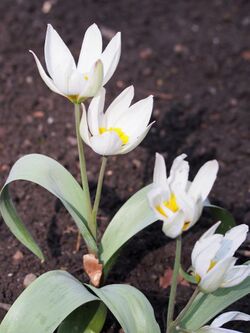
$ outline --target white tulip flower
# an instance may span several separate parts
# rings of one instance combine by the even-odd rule
[[[220,315],[209,325],[203,327],[196,331],[196,333],[240,333],[240,331],[239,331],[228,329],[220,328],[226,323],[232,321],[240,320],[245,321],[250,321],[250,315],[241,312],[235,311],[231,311]]]
[[[95,96],[99,90],[112,76],[118,64],[121,51],[121,37],[119,31],[111,40],[104,51],[102,53],[102,36],[100,31],[96,24],[91,25],[86,32],[83,40],[79,58],[77,65],[70,51],[54,28],[49,23],[47,30],[44,49],[46,67],[49,74],[48,77],[39,60],[33,51],[30,51],[34,57],[40,74],[43,80],[52,91],[57,93],[66,97],[74,103],[78,103],[82,102],[89,97]]]
[[[233,257],[235,252],[246,239],[248,230],[248,226],[244,224],[239,225],[229,230],[224,236],[220,234],[214,234],[221,222],[218,222],[207,231],[202,236],[196,243],[192,252],[192,270],[199,287],[202,292],[211,293],[220,288],[225,288],[234,286],[239,284],[249,276],[250,276],[250,265],[235,265],[237,258]]]
[[[97,153],[104,156],[128,153],[141,143],[141,142],[145,137],[153,123],[149,124],[153,107],[153,96],[150,96],[132,105],[130,105],[134,95],[134,89],[132,85],[123,91],[109,106],[104,114],[105,90],[103,87],[98,96],[92,99],[87,113],[84,105],[82,105],[83,111],[80,127],[80,133],[83,140],[88,145]]]
[[[169,238],[175,238],[193,226],[198,220],[201,214],[206,199],[215,181],[218,170],[218,162],[214,160],[209,161],[201,167],[192,183],[188,181],[189,171],[189,164],[185,159],[187,155],[182,154],[175,159],[171,168],[169,178],[167,175],[165,162],[163,156],[157,153],[156,156],[153,179],[153,185],[148,194],[149,203],[155,214],[158,219],[163,221],[163,231]]]

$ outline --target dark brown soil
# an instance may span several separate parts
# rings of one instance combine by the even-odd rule
[[[217,158],[220,163],[219,176],[211,196],[213,202],[224,206],[233,213],[238,223],[250,223],[249,125],[250,89],[250,2],[246,0],[177,1],[149,0],[140,1],[54,0],[50,12],[46,14],[42,10],[45,2],[30,0],[0,0],[0,180],[3,184],[13,163],[22,155],[33,152],[49,155],[63,164],[75,175],[79,175],[74,129],[72,106],[61,97],[50,92],[42,82],[28,49],[34,50],[42,57],[46,25],[49,21],[57,29],[73,52],[77,57],[85,29],[94,21],[102,28],[107,36],[110,31],[121,31],[123,40],[121,61],[114,77],[108,85],[108,101],[112,100],[123,88],[133,83],[136,88],[136,98],[143,98],[152,92],[156,97],[153,117],[157,122],[142,145],[127,156],[111,158],[108,165],[100,214],[100,229],[103,231],[109,219],[130,195],[151,181],[155,151],[164,153],[169,166],[177,154],[184,152],[188,154],[193,175],[207,159]],[[74,253],[77,230],[62,205],[44,190],[25,183],[18,183],[13,189],[13,196],[19,211],[46,254],[47,260],[43,265],[13,237],[4,223],[0,220],[0,302],[12,303],[23,289],[23,279],[29,272],[38,275],[49,270],[64,268],[77,277],[86,281],[81,268],[82,256],[86,249],[82,246],[80,252]],[[159,287],[159,279],[167,268],[173,264],[174,254],[174,242],[163,236],[160,222],[137,235],[123,251],[109,278],[108,283],[129,283],[143,291],[153,304],[157,318],[162,328],[169,289],[164,290]],[[201,233],[213,222],[210,218],[204,218],[184,238],[183,262],[188,266],[192,246]],[[99,164],[98,157],[88,149],[87,158],[92,193],[94,192]],[[192,290],[181,285],[178,300],[178,311],[183,306]],[[248,303],[249,297],[230,308],[249,312]],[[249,325],[241,323],[229,326],[250,332]],[[109,319],[104,332],[118,332],[117,324],[111,329]],[[18,249],[25,257],[17,263],[13,258]],[[5,313],[0,309],[0,320]]]

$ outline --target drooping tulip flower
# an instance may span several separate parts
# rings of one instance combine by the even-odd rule
[[[75,103],[79,103],[90,97],[95,96],[103,85],[111,78],[117,66],[120,57],[121,49],[121,40],[120,33],[116,34],[109,43],[102,53],[102,38],[101,33],[96,24],[91,25],[87,30],[84,37],[77,65],[70,51],[54,28],[49,23],[47,30],[44,49],[46,67],[49,75],[47,75],[35,53],[30,51],[34,57],[40,74],[43,80],[52,91],[64,96]]]
[[[132,105],[130,105],[134,95],[134,89],[132,85],[123,91],[110,105],[104,113],[105,91],[103,87],[98,96],[92,99],[87,113],[84,105],[82,105],[83,109],[83,113],[81,121],[80,130],[81,136],[85,143],[88,145],[97,153],[104,156],[128,153],[141,143],[148,132],[152,124],[149,123],[153,107],[153,97],[150,96]]]
[[[245,321],[250,321],[250,315],[241,312],[235,311],[231,311],[222,314],[215,319],[213,321],[210,325],[205,326],[196,331],[196,333],[242,333],[239,331],[229,329],[221,328],[225,323],[232,321],[240,320]]]
[[[153,185],[148,194],[149,203],[155,214],[158,219],[163,221],[163,231],[169,238],[175,238],[193,226],[198,220],[201,214],[206,199],[215,181],[218,170],[218,162],[214,160],[209,161],[202,166],[192,182],[188,181],[189,171],[189,163],[185,160],[186,155],[182,154],[175,159],[172,165],[169,176],[167,178],[166,166],[163,156],[157,153],[156,156],[153,179]]]
[[[233,257],[235,252],[246,239],[248,230],[248,226],[244,224],[239,225],[229,230],[224,236],[220,234],[214,234],[221,222],[218,222],[207,231],[202,236],[196,243],[192,252],[192,267],[193,273],[200,289],[202,291],[209,294],[219,288],[225,288],[234,286],[239,284],[247,278],[250,274],[250,265],[235,265],[237,258]]]

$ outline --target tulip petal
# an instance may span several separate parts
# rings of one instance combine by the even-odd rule
[[[230,266],[237,260],[233,257],[229,257],[217,263],[201,280],[199,284],[200,289],[204,292],[207,293],[211,293],[220,287],[224,281],[225,274]]]
[[[41,77],[45,83],[52,91],[61,95],[66,96],[61,92],[60,92],[53,82],[51,78],[47,75],[40,62],[38,58],[34,52],[30,50],[30,52],[34,57],[39,73]]]
[[[213,235],[221,223],[221,221],[219,221],[211,227],[201,236],[200,240],[207,238]]]
[[[218,170],[218,163],[216,160],[212,160],[207,162],[201,167],[190,186],[189,190],[189,194],[195,199],[198,199],[200,196],[204,202],[210,192],[213,185],[216,179],[217,174]]]
[[[48,71],[52,79],[54,80],[54,76],[58,70],[59,67],[63,71],[66,65],[67,69],[68,67],[69,73],[76,68],[75,62],[71,53],[68,48],[54,28],[49,24],[48,25],[46,35],[44,51],[45,55],[45,60]]]
[[[88,124],[90,131],[92,135],[99,135],[100,133],[100,127],[104,126],[103,125],[102,122],[104,105],[105,101],[106,89],[102,88],[97,96],[93,98],[89,106],[88,111]]]
[[[153,177],[153,181],[155,185],[161,186],[165,183],[167,183],[167,177],[166,166],[164,158],[161,154],[157,153],[156,153],[154,169]]]
[[[82,84],[83,83],[81,92],[80,93],[80,98],[86,99],[84,98],[86,98],[95,96],[103,85],[103,65],[102,63],[99,59],[92,67],[91,71],[88,74],[89,80],[85,81],[83,76]]]
[[[83,140],[86,144],[90,146],[90,137],[88,127],[87,120],[86,109],[84,105],[85,104],[81,104],[82,108],[82,116],[80,124],[80,134]]]
[[[175,159],[173,163],[170,171],[170,175],[168,180],[171,186],[183,189],[186,189],[188,181],[189,169],[189,164],[188,162],[183,159],[185,159],[187,155],[185,154],[181,154]]]
[[[173,239],[180,235],[182,232],[185,221],[185,215],[183,212],[179,211],[179,212],[175,214],[174,218],[172,219],[170,223],[163,223],[162,231],[166,234],[165,235]]]
[[[238,266],[234,266],[230,269],[228,271],[225,276],[224,283],[223,281],[222,287],[228,288],[226,287],[232,287],[239,284],[245,280],[249,275],[250,277],[250,265],[240,265]]]
[[[146,98],[139,101],[131,106],[126,114],[123,115],[116,123],[112,124],[115,127],[122,128],[125,133],[131,137],[137,137],[141,134],[140,133],[144,132],[150,120],[152,112],[153,106],[153,96],[151,95]]]
[[[241,312],[235,311],[231,311],[224,313],[217,317],[210,325],[210,327],[215,328],[221,327],[222,326],[226,323],[230,321],[242,320],[243,321],[250,321],[250,315]]]
[[[103,84],[105,85],[107,83],[114,73],[119,61],[121,53],[121,35],[119,31],[111,40],[105,49],[100,58],[102,61],[104,65],[104,80]]]
[[[97,25],[96,24],[92,24],[86,31],[84,36],[77,66],[77,68],[81,73],[88,72],[96,61],[101,58],[102,48],[102,38],[101,33]]]
[[[114,131],[109,131],[111,132],[106,132],[100,135],[94,136],[90,138],[90,141],[92,149],[97,153],[104,156],[113,155],[118,154],[121,148],[122,144],[122,142],[119,137]]]
[[[205,326],[195,332],[198,333],[241,333],[241,332],[234,330],[222,328],[214,328],[209,326]]]
[[[112,127],[119,119],[120,118],[127,112],[132,100],[134,96],[134,88],[133,86],[129,86],[129,87],[123,90],[114,100],[110,105],[106,111],[105,114],[106,119],[107,117],[107,127]]]

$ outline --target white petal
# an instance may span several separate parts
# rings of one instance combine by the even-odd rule
[[[45,51],[45,60],[48,71],[53,80],[57,70],[61,67],[61,70],[67,66],[71,72],[76,69],[75,61],[70,51],[54,28],[49,24],[48,24],[45,42],[44,53]]]
[[[249,275],[250,277],[250,265],[241,265],[237,266],[234,266],[228,270],[228,271],[225,276],[224,281],[222,285],[222,287],[231,287],[239,284],[245,280]]]
[[[232,229],[226,232],[224,239],[227,240],[231,240],[232,242],[231,248],[227,254],[227,256],[232,256],[235,252],[246,239],[249,228],[246,224],[242,224],[232,228]]]
[[[153,178],[153,182],[158,185],[161,186],[165,183],[166,183],[167,177],[166,166],[165,161],[163,156],[158,153],[156,153],[154,169]]]
[[[102,51],[102,38],[101,33],[99,29],[96,24],[92,24],[86,31],[84,37],[77,66],[77,68],[80,72],[85,73],[83,72],[88,72],[96,61],[100,59]]]
[[[106,84],[112,76],[118,64],[120,58],[121,50],[121,35],[119,31],[111,40],[102,54],[100,58],[102,61],[104,65],[104,83],[102,84]]]
[[[113,131],[109,132],[106,132],[100,135],[94,136],[90,138],[90,143],[93,150],[97,153],[104,156],[113,155],[114,155],[118,154],[121,148],[122,144],[122,142],[117,134]]]
[[[83,103],[82,106],[82,116],[80,124],[80,134],[83,140],[86,144],[90,146],[90,139],[89,141],[90,136],[89,134],[87,120],[86,111],[86,109]]]
[[[218,163],[216,160],[212,160],[207,162],[201,167],[190,186],[189,190],[189,194],[193,196],[194,199],[198,199],[200,196],[204,202],[211,190],[214,183],[215,182],[218,170]]]
[[[211,227],[201,236],[200,240],[203,239],[207,238],[214,234],[217,229],[221,223],[221,221],[218,222]]]
[[[195,273],[199,275],[202,278],[208,274],[207,272],[215,255],[218,250],[220,246],[222,237],[218,235],[214,235],[210,237],[202,240],[197,241],[194,247],[192,254],[192,265],[195,269]]]
[[[157,218],[157,219],[162,220],[164,219],[164,217],[156,208],[157,206],[161,206],[163,201],[164,201],[162,193],[161,188],[157,187],[152,189],[147,193],[149,204],[154,213]]]
[[[37,67],[40,75],[43,80],[50,89],[54,92],[64,96],[65,95],[61,92],[60,92],[51,79],[46,73],[43,68],[38,58],[34,52],[30,50],[30,51],[33,55],[36,62]]]
[[[209,326],[215,328],[223,326],[226,323],[230,321],[240,320],[245,321],[250,321],[250,315],[241,312],[235,311],[231,311],[222,314],[215,319]]]
[[[197,259],[200,254],[203,258],[204,255],[205,257],[209,261],[205,268],[205,272],[206,271],[210,263],[210,262],[213,258],[217,250],[220,246],[223,236],[218,234],[216,234],[206,238],[201,238],[196,242],[191,255],[192,265],[194,267],[195,267],[199,264],[197,260]],[[213,253],[210,253],[210,246],[213,250]],[[209,252],[209,257],[207,258],[206,254],[208,254]],[[203,260],[201,260],[201,264],[203,264]]]
[[[139,133],[139,136],[135,138],[130,138],[131,140],[128,144],[124,145],[121,151],[121,155],[122,154],[128,153],[137,147],[144,139],[148,133],[150,129],[154,122],[153,122],[147,126],[145,130],[141,133]]]
[[[196,331],[196,333],[242,333],[239,331],[229,329],[221,328],[214,328],[209,326],[205,326],[201,328]]]
[[[139,101],[131,106],[127,112],[120,118],[116,122],[112,124],[112,126],[120,128],[122,128],[125,133],[130,136],[137,136],[145,130],[150,120],[152,112],[153,106],[153,96],[148,96],[148,97],[144,99]]]
[[[185,154],[181,154],[183,155],[178,156],[174,161],[170,171],[170,175],[169,180],[170,186],[177,187],[180,189],[186,189],[188,181],[189,171],[189,163],[183,159],[187,156]]]
[[[106,91],[103,87],[97,96],[93,98],[89,106],[88,111],[88,124],[90,131],[92,135],[98,135],[100,134],[99,130],[102,126],[101,121],[102,123],[103,112],[105,100]]]
[[[162,229],[166,236],[170,237],[171,238],[175,238],[181,234],[182,232],[185,221],[185,216],[182,212],[178,212],[174,218],[169,224],[167,223],[163,223],[163,227]]]
[[[234,258],[227,258],[217,263],[201,280],[199,284],[200,289],[204,292],[207,293],[211,293],[217,289],[220,288],[224,280],[225,274],[230,266],[237,260]]]
[[[105,114],[106,119],[107,117],[107,127],[112,127],[118,120],[118,119],[122,117],[124,113],[128,112],[128,109],[134,96],[134,88],[133,86],[129,86],[129,87],[123,90],[114,100],[110,105],[106,111]]]
[[[103,84],[103,65],[102,63],[99,59],[92,67],[92,68],[88,74],[89,80],[85,81],[83,76],[83,83],[82,89],[80,93],[81,98],[85,99],[86,98],[95,96],[99,91]]]
[[[176,173],[178,169],[182,167],[183,163],[187,163],[189,162],[183,160],[188,156],[186,154],[182,154],[178,156],[174,159],[174,160],[171,167],[170,172],[169,178],[168,179],[170,183],[175,179]]]

